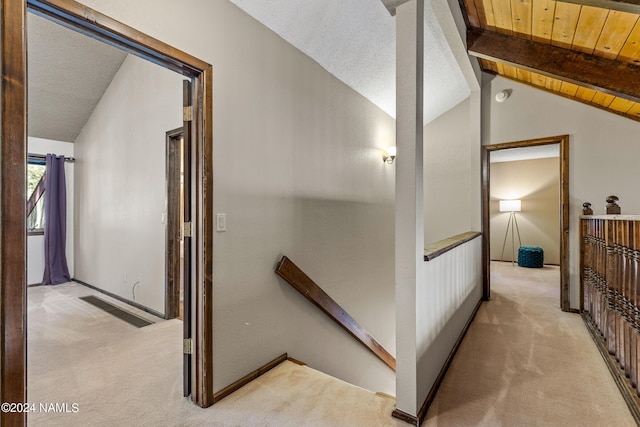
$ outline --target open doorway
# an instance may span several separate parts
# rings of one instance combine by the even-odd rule
[[[55,3],[35,0],[7,1],[2,0],[2,79],[11,83],[3,87],[2,141],[0,158],[3,187],[0,197],[0,209],[2,221],[1,243],[3,248],[0,261],[3,267],[1,280],[2,308],[0,315],[3,342],[1,360],[3,374],[0,389],[4,402],[26,402],[26,261],[25,174],[27,159],[27,137],[26,130],[27,104],[25,10],[30,10],[78,31],[121,48],[186,76],[194,84],[189,97],[198,101],[189,106],[189,114],[185,116],[186,125],[194,136],[191,142],[193,177],[186,183],[193,191],[188,203],[194,214],[190,224],[192,238],[189,244],[195,255],[186,269],[193,273],[189,285],[196,297],[193,306],[196,312],[187,321],[195,323],[195,336],[189,346],[189,360],[197,366],[193,371],[191,397],[199,406],[208,406],[212,403],[211,314],[212,233],[211,136],[211,66],[201,61],[92,10],[73,2]],[[2,413],[2,424],[21,425],[25,423],[25,413]]]
[[[190,82],[180,74],[69,29],[29,11],[27,15],[29,87],[28,109],[29,113],[28,132],[29,171],[38,172],[37,158],[51,152],[66,159],[62,168],[66,173],[66,201],[59,202],[66,212],[65,229],[57,232],[56,220],[40,224],[26,210],[29,230],[27,264],[29,273],[27,299],[28,351],[28,388],[32,399],[45,402],[50,395],[72,396],[70,389],[83,390],[83,382],[52,390],[47,384],[61,383],[55,379],[74,377],[70,372],[88,372],[95,366],[110,371],[116,358],[102,356],[106,349],[119,354],[132,334],[149,343],[168,341],[166,352],[182,356],[183,346],[180,337],[191,338],[188,322],[165,322],[177,316],[167,310],[165,290],[175,283],[164,278],[169,265],[179,265],[184,251],[170,251],[163,245],[169,224],[184,224],[181,180],[165,179],[167,155],[172,154],[162,144],[167,126],[184,126],[183,101],[190,98]],[[190,357],[184,356],[184,368],[173,362],[160,366],[152,375],[184,372],[184,396],[190,395]],[[54,160],[47,158],[45,191],[31,191],[41,197],[35,207],[46,199],[48,209],[57,198],[52,183]],[[45,264],[50,272],[66,258],[65,276],[36,273],[38,265]],[[120,371],[130,369],[129,379],[135,377],[137,359],[119,360]],[[40,413],[30,415],[30,422],[56,422]],[[181,138],[177,157],[178,173],[184,171]],[[174,279],[177,290],[185,281],[182,274]],[[37,235],[38,230],[43,230],[46,244]],[[45,253],[46,262],[41,263],[37,255]],[[176,203],[180,209],[169,209]]]
[[[569,157],[568,135],[562,136],[484,146],[482,154],[483,208],[483,287],[485,300],[489,300],[491,286],[490,282],[491,260],[497,257],[496,253],[500,253],[500,258],[504,260],[503,246],[509,246],[508,259],[514,263],[520,241],[519,237],[515,237],[519,231],[513,220],[514,215],[513,211],[522,209],[521,200],[514,198],[522,196],[514,193],[510,196],[506,194],[499,196],[509,198],[504,202],[513,201],[520,206],[511,209],[509,220],[498,233],[492,234],[491,225],[492,211],[491,188],[491,154],[506,150],[554,145],[558,147],[559,157],[559,219],[559,242],[557,259],[560,269],[560,306],[563,311],[570,311],[568,259],[569,201],[568,169]],[[501,239],[504,243],[500,246],[500,250],[496,250],[494,243]],[[500,209],[496,205],[493,210]],[[498,204],[493,200],[493,206]],[[515,234],[512,239],[510,233]],[[510,230],[505,228],[509,226]],[[496,237],[501,234],[500,238]]]
[[[546,265],[560,266],[560,193],[559,143],[541,146],[500,150],[491,153],[490,191],[491,261],[515,264],[526,263],[524,259],[519,260],[519,247],[531,247],[531,257],[535,267]]]

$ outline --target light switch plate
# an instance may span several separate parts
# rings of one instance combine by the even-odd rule
[[[216,231],[222,232],[226,231],[226,214],[224,213],[219,213],[217,214],[216,215]]]

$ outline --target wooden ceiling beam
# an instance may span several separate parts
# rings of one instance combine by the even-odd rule
[[[634,65],[541,43],[475,28],[470,28],[467,32],[467,46],[469,54],[481,58],[506,64],[586,87],[636,102],[640,102],[640,70],[640,66]]]
[[[632,13],[636,14],[640,14],[640,0],[559,0],[563,2],[575,4],[596,7],[600,8]]]

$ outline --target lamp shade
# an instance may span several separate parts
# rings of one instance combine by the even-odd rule
[[[520,212],[521,210],[521,200],[500,200],[499,204],[499,208],[500,212]]]

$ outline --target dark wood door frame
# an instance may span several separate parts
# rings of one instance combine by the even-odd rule
[[[27,153],[26,146],[26,35],[24,29],[26,18],[26,7],[23,1],[1,0],[0,40],[2,80],[0,90],[2,101],[0,110],[0,301],[0,401],[5,402],[27,402],[26,391],[26,204],[25,198]],[[2,412],[0,416],[0,426],[24,425],[26,414]]]
[[[182,161],[183,169],[183,177],[185,185],[182,186],[183,196],[183,200],[191,200],[191,196],[193,192],[192,185],[187,185],[187,183],[193,183],[193,171],[191,162],[192,142],[194,136],[190,125],[191,119],[188,114],[183,114],[183,157]],[[191,232],[186,232],[183,227],[182,233],[184,254],[183,283],[190,283],[193,277],[192,270],[192,260],[195,260],[192,244],[194,240],[192,236]],[[184,314],[183,318],[188,320],[183,322],[183,339],[190,344],[193,339],[193,329],[191,319],[192,292],[190,287],[184,286]],[[188,354],[184,354],[183,371],[183,388],[185,397],[189,395],[191,388],[191,384],[195,383],[195,371]],[[186,80],[183,83],[183,106],[186,110],[190,108],[192,104],[192,86],[190,81]],[[183,203],[182,210],[183,220],[185,224],[190,224],[193,219],[193,210],[190,203]]]
[[[181,140],[183,133],[183,127],[166,132],[166,165],[167,199],[166,262],[165,319],[171,319],[178,317],[180,313],[179,309],[182,279],[181,275],[180,256],[181,238],[182,232],[181,228],[182,216],[180,211],[182,194],[180,186],[182,155]]]
[[[542,145],[559,144],[560,148],[560,265],[560,306],[563,311],[572,311],[570,306],[569,271],[569,134],[551,137],[490,145],[482,146],[482,206],[483,228],[483,300],[490,300],[490,227],[489,214],[490,192],[490,152],[506,149],[529,147]]]
[[[207,407],[213,403],[212,282],[213,197],[212,174],[212,71],[211,65],[72,0],[0,0],[0,33],[1,91],[2,101],[0,113],[0,380],[0,397],[2,402],[27,402],[26,384],[26,204],[24,193],[26,174],[27,143],[26,120],[27,114],[26,43],[26,15],[27,9],[61,24],[187,76],[193,82],[192,161],[193,178],[190,184],[193,191],[190,202],[193,208],[193,248],[195,269],[191,285],[195,295],[194,336],[192,361],[194,368],[191,398],[198,406]],[[0,413],[0,425],[19,426],[26,424],[26,415],[17,413]]]
[[[189,129],[188,125],[170,131],[166,133],[167,149],[167,242],[166,315],[167,319],[178,317],[181,307],[183,307],[182,315],[183,323],[183,339],[190,342],[192,338],[191,311],[191,288],[182,285],[191,282],[191,271],[188,267],[191,263],[191,237],[184,232],[183,223],[191,221],[191,212],[190,205],[182,202],[190,198],[191,186],[181,185],[182,178],[186,182],[191,182],[191,175],[190,146],[191,136],[190,132],[184,132]],[[190,354],[184,354],[183,371],[183,389],[185,398],[191,393],[192,376],[193,372]],[[190,82],[185,80],[183,87],[183,101],[185,107],[191,105],[191,87]],[[181,290],[183,290],[182,301],[181,305]],[[183,255],[179,256],[182,249]]]

